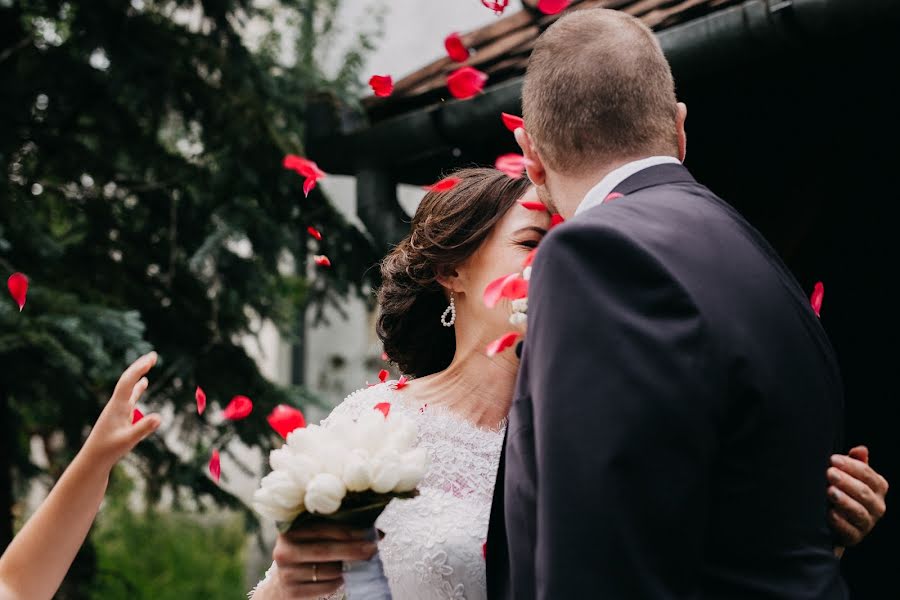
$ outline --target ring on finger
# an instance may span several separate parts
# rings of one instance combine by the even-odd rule
[[[312,572],[313,570],[312,578],[312,582],[317,584],[318,580],[318,576],[317,572],[318,568],[318,564],[313,562],[312,567]]]

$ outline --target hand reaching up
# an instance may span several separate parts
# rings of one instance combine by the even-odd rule
[[[148,387],[148,380],[145,376],[156,363],[158,356],[156,352],[151,352],[136,360],[122,374],[109,401],[96,422],[82,450],[103,465],[110,468],[139,442],[155,431],[160,425],[160,416],[156,414],[149,414],[133,424],[133,415],[136,404]]]

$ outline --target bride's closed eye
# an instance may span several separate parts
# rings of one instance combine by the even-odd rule
[[[516,231],[513,237],[514,242],[516,245],[530,250],[536,248],[548,231],[544,229],[536,226],[531,226],[520,229]]]

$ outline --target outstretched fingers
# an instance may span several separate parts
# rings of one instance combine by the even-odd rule
[[[113,393],[112,401],[123,401],[130,399],[131,393],[138,382],[156,364],[158,357],[157,353],[153,351],[142,356],[135,361],[124,371],[117,384]]]

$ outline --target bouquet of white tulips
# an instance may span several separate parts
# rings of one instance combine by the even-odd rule
[[[389,403],[382,403],[355,419],[338,415],[331,418],[325,427],[313,425],[291,432],[282,447],[271,451],[269,460],[273,471],[262,479],[260,488],[254,493],[254,507],[259,513],[276,521],[280,531],[284,532],[311,519],[324,519],[372,529],[372,540],[377,538],[374,528],[375,520],[394,498],[412,498],[429,465],[425,449],[416,447],[417,431],[414,421],[402,415],[391,415]],[[345,587],[348,598],[391,598],[378,554],[369,561],[345,565]]]

